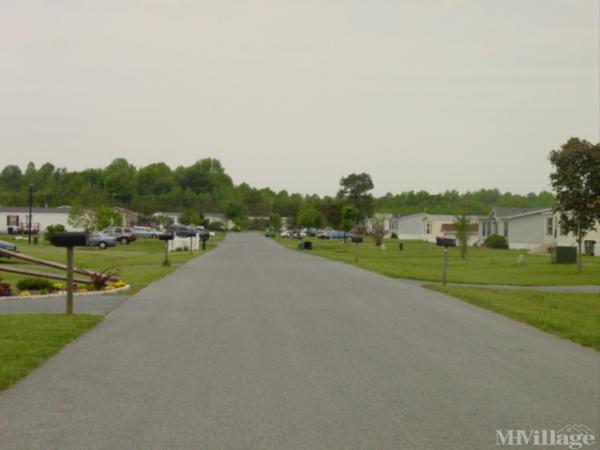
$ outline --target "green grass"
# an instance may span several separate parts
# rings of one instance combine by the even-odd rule
[[[104,317],[97,315],[87,315],[29,314],[16,314],[12,315],[0,315],[0,391],[5,390],[38,366],[48,358],[56,353],[66,344],[72,341],[100,322]]]
[[[537,291],[536,290],[479,288],[455,286],[425,285],[430,289],[447,294],[483,308],[499,313],[516,320],[530,325],[560,337],[600,350],[600,295],[592,293],[574,293]]]
[[[600,279],[600,257],[583,257],[583,273],[578,273],[575,265],[551,264],[549,255],[533,255],[524,250],[505,250],[474,248],[469,248],[467,259],[462,261],[457,248],[449,248],[449,259],[448,281],[458,283],[521,285],[525,286],[546,285],[591,285],[598,284]],[[312,238],[313,250],[309,253],[350,264],[391,277],[428,281],[441,281],[443,250],[433,244],[419,241],[404,241],[404,251],[398,251],[398,240],[385,240],[386,250],[382,250],[374,245],[372,240],[367,238],[359,248],[359,261],[355,264],[354,259],[355,244]],[[288,248],[295,249],[299,241],[294,239],[283,239],[279,238],[275,240]],[[524,255],[524,264],[517,264],[519,255]]]
[[[97,271],[101,271],[108,268],[116,269],[126,282],[131,285],[131,290],[127,293],[134,293],[156,280],[172,272],[189,260],[206,252],[201,251],[191,254],[185,251],[170,253],[171,268],[161,266],[164,256],[164,242],[154,239],[139,239],[129,245],[117,244],[117,246],[101,250],[97,248],[75,248],[75,262],[76,266]],[[26,240],[16,240],[18,250],[22,253],[44,259],[62,263],[66,263],[66,250],[62,248],[57,248],[45,243],[28,245]],[[15,259],[1,258],[0,263],[16,267],[39,271],[58,272],[47,268]],[[17,281],[25,276],[0,271],[0,278],[14,286]],[[218,233],[207,242],[207,251],[213,249],[224,238],[224,234]],[[0,240],[11,241],[10,236],[0,236]]]

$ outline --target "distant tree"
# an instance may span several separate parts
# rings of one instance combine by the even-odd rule
[[[241,220],[246,219],[247,215],[247,210],[244,204],[240,202],[236,201],[228,202],[224,209],[224,212],[227,217],[237,223],[237,221]]]
[[[174,182],[172,171],[166,164],[161,162],[162,163],[153,163],[139,170],[136,176],[136,182],[137,192],[141,195],[159,195],[167,193],[172,189]]]
[[[21,170],[18,166],[14,165],[6,165],[0,174],[0,187],[7,190],[14,191],[19,190],[23,176]]]
[[[109,207],[102,206],[95,209],[96,229],[102,230],[108,227],[113,226],[123,226],[123,219],[121,215],[113,209]]]
[[[600,219],[600,143],[595,145],[587,141],[576,138],[570,138],[560,149],[550,152],[549,158],[555,170],[550,176],[552,187],[556,194],[557,204],[554,210],[560,213],[561,224],[566,232],[572,232],[576,237],[578,245],[578,270],[582,271],[582,239],[587,232],[595,229],[596,221]]]
[[[91,232],[96,229],[96,219],[95,212],[93,209],[77,207],[73,207],[70,209],[68,221],[69,225],[75,228],[83,228],[87,233]]]
[[[280,230],[282,225],[282,223],[281,216],[277,213],[271,213],[269,216],[269,227],[274,229],[276,230]]]
[[[334,228],[339,228],[341,225],[341,206],[336,202],[331,201],[326,203],[323,209],[323,213],[328,225]]]
[[[470,217],[464,213],[457,214],[454,219],[454,223],[456,230],[456,237],[458,242],[458,246],[460,251],[460,255],[462,259],[466,259],[467,252],[468,248],[468,241],[470,230],[471,222]]]
[[[187,210],[179,215],[179,223],[186,225],[199,225],[203,223],[203,219],[197,211],[191,210]]]
[[[354,205],[348,205],[341,208],[341,226],[343,231],[347,233],[352,229],[354,225],[357,221],[357,217],[360,217],[360,211]]]
[[[373,196],[369,193],[374,187],[372,180],[369,174],[363,173],[358,174],[354,173],[340,179],[340,184],[341,188],[338,193],[338,197],[344,199],[355,206],[358,209],[359,213],[356,217],[356,223],[363,219],[372,215],[373,211]]]
[[[300,226],[304,228],[317,228],[321,226],[322,220],[322,216],[320,212],[316,209],[311,207],[304,207],[298,214],[297,222]]]

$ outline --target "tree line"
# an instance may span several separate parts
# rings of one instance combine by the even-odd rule
[[[339,192],[330,196],[304,195],[283,190],[277,192],[269,188],[256,188],[244,183],[236,185],[218,160],[210,158],[202,159],[189,166],[180,166],[174,169],[162,162],[154,163],[138,168],[123,158],[118,158],[105,167],[71,171],[46,163],[37,168],[32,162],[23,171],[18,165],[6,165],[0,173],[0,206],[27,206],[29,186],[34,186],[33,206],[55,206],[68,205],[78,208],[103,208],[119,206],[148,214],[158,211],[175,211],[192,220],[209,212],[221,212],[242,225],[251,225],[246,218],[254,216],[267,217],[271,215],[290,218],[293,223],[310,223],[340,227],[344,224],[357,223],[376,212],[386,212],[406,214],[421,212],[455,214],[466,211],[470,214],[487,214],[494,206],[549,207],[555,204],[555,196],[549,192],[531,193],[524,195],[490,189],[461,193],[454,190],[433,194],[423,191],[411,191],[375,197],[370,193],[374,186],[371,177],[366,173],[351,174],[341,179]]]

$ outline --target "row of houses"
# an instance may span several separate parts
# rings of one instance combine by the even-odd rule
[[[576,245],[577,238],[571,233],[567,233],[561,225],[559,213],[555,213],[551,208],[517,208],[495,207],[488,215],[480,216],[470,216],[469,245],[483,244],[486,238],[491,235],[500,235],[506,238],[510,248],[517,249],[537,249],[544,246],[557,245]],[[381,221],[387,234],[395,234],[399,239],[435,242],[436,237],[456,238],[455,216],[449,215],[441,215],[422,213],[409,215],[375,214],[374,218],[367,221],[367,228],[371,230],[374,220]],[[586,234],[583,239],[600,242],[600,224],[597,224],[596,229]]]
[[[69,216],[71,209],[68,205],[53,208],[45,207],[34,207],[31,211],[31,227],[34,234],[41,233],[50,225],[63,225],[67,230],[74,231],[78,231],[69,224]],[[27,231],[29,227],[29,222],[30,212],[28,207],[0,207],[0,233],[22,233]],[[142,214],[122,207],[113,207],[114,211],[118,213],[122,219],[123,226],[133,226],[138,224]],[[229,229],[235,225],[224,214],[218,213],[208,213],[203,215],[205,220],[208,224],[218,221],[222,223]],[[173,212],[158,212],[153,216],[166,216],[175,224],[179,223],[179,213]]]

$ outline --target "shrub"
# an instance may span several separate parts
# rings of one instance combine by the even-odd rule
[[[225,230],[225,226],[222,222],[218,221],[215,221],[209,224],[208,224],[206,228],[211,231],[223,231]]]
[[[11,296],[12,292],[9,283],[4,283],[0,282],[0,297],[2,297]]]
[[[22,291],[37,290],[52,290],[53,284],[50,280],[42,278],[25,278],[18,281],[16,285],[18,289]]]
[[[393,239],[398,239],[398,236],[396,232],[392,232],[390,238]]]
[[[45,230],[43,234],[44,238],[47,242],[51,242],[52,239],[56,233],[66,231],[64,226],[61,224],[57,224],[53,225],[49,225]]]
[[[485,245],[487,248],[502,249],[507,249],[509,248],[507,240],[502,236],[498,235],[491,235],[485,239]]]

